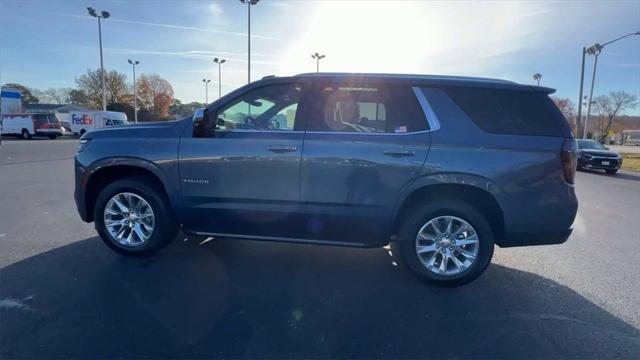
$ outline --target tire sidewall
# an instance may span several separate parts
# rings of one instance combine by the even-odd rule
[[[483,273],[489,264],[493,255],[494,245],[493,233],[490,225],[483,215],[473,207],[464,202],[443,200],[445,201],[434,201],[433,205],[428,205],[414,212],[403,224],[399,234],[399,244],[405,264],[418,276],[434,284],[448,286],[465,284],[475,279]],[[419,259],[415,249],[415,243],[418,232],[424,224],[439,216],[454,216],[464,220],[472,226],[478,235],[479,241],[478,257],[471,267],[459,274],[451,276],[439,275],[426,268]]]
[[[157,189],[149,185],[143,180],[133,178],[115,181],[104,188],[97,197],[94,210],[94,217],[96,229],[103,241],[112,249],[119,253],[133,256],[150,254],[158,251],[173,239],[177,232],[177,227],[171,213],[168,209],[165,199],[159,194]],[[109,233],[104,223],[104,210],[109,200],[115,195],[124,192],[129,192],[137,195],[143,198],[151,207],[154,214],[154,229],[152,234],[144,245],[137,247],[126,247],[117,242]]]

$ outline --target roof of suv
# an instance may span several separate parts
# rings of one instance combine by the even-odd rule
[[[551,93],[555,92],[555,89],[539,86],[520,84],[510,81],[498,79],[474,77],[457,76],[435,75],[403,74],[369,73],[342,73],[330,72],[324,73],[303,73],[287,78],[303,78],[333,80],[346,78],[355,79],[384,80],[390,80],[421,83],[432,85],[443,85],[474,86],[498,88],[517,90],[530,90]],[[264,77],[265,80],[275,78],[274,76]]]

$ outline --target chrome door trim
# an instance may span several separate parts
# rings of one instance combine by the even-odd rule
[[[248,240],[269,241],[280,242],[309,244],[354,247],[368,247],[365,243],[319,240],[296,238],[265,236],[219,233],[209,232],[193,231],[183,228],[183,232],[190,234],[201,236],[210,236],[224,238],[244,239]]]
[[[412,88],[423,111],[428,122],[430,131],[436,131],[440,129],[440,123],[433,109],[426,98],[420,87],[414,86]]]

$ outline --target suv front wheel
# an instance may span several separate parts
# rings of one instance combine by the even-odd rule
[[[134,177],[115,181],[105,187],[97,197],[94,216],[97,231],[104,242],[111,248],[121,254],[134,256],[151,254],[156,252],[173,240],[177,234],[178,228],[167,202],[160,189],[147,179],[143,177]]]
[[[494,240],[491,226],[484,216],[473,207],[463,201],[442,199],[415,211],[405,221],[400,230],[399,237],[399,246],[405,263],[416,275],[434,284],[452,286],[465,284],[473,280],[482,274],[491,261],[494,248]]]

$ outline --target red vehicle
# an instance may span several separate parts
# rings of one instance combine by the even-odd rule
[[[62,131],[59,120],[57,118],[54,113],[41,113],[37,114],[11,114],[3,115],[1,119],[1,134],[18,136],[24,139],[30,139],[34,136],[46,136],[52,139],[62,135]]]

